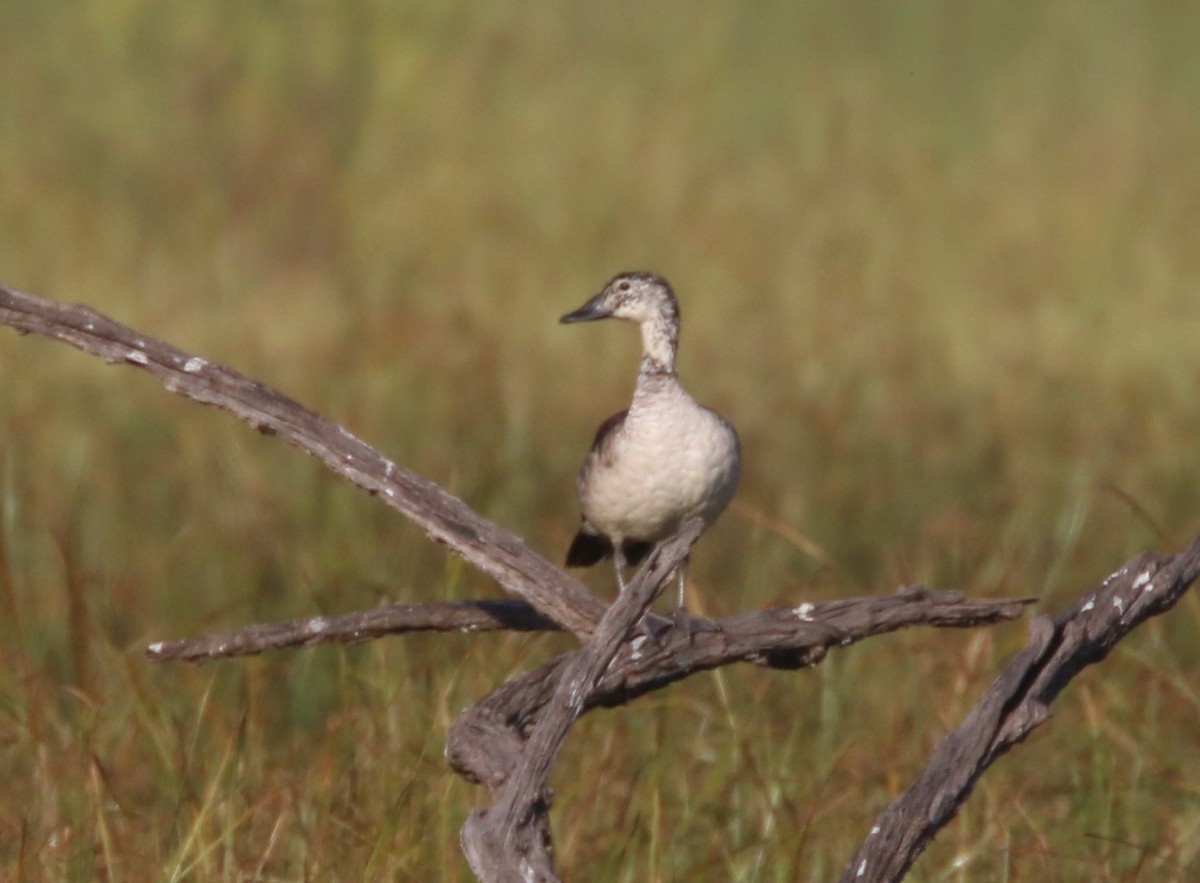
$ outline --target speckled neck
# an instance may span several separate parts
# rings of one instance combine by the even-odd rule
[[[667,315],[661,312],[640,323],[643,346],[640,374],[675,374],[675,362],[679,337],[679,323],[677,315]]]

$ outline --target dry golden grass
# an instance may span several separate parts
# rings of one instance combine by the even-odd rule
[[[1039,594],[1052,612],[1142,547],[1177,548],[1199,532],[1200,330],[1200,12],[1184,4],[761,5],[597,5],[110,3],[80,7],[13,0],[0,7],[0,279],[42,295],[80,302],[261,378],[338,420],[557,558],[574,528],[573,472],[593,427],[628,395],[637,344],[629,329],[561,330],[553,322],[618,270],[647,267],[671,277],[683,299],[685,381],[740,426],[748,464],[738,504],[701,543],[693,570],[698,604],[717,615],[774,601],[880,592],[915,580],[980,594]],[[495,591],[385,510],[283,445],[166,394],[151,381],[39,340],[0,338],[0,875],[12,880],[468,880],[456,830],[480,795],[445,771],[441,735],[461,706],[567,644],[565,637],[426,637],[189,668],[145,663],[145,642],[266,618]],[[1024,637],[1017,625],[976,634],[914,633],[873,641],[796,675],[733,668],[581,722],[559,766],[556,830],[568,880],[826,880]],[[1191,598],[1067,692],[1055,722],[996,768],[914,871],[913,880],[1192,880],[1200,870],[1198,603]]]

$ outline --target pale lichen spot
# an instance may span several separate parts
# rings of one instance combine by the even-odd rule
[[[814,604],[810,602],[805,602],[797,607],[794,611],[795,615],[800,619],[807,622],[813,621],[812,614],[814,608]]]
[[[156,642],[149,645],[148,650],[151,654],[159,655],[162,651],[164,646],[163,642]]]
[[[583,683],[577,683],[572,686],[568,699],[569,706],[576,715],[582,710],[585,696],[585,687]]]
[[[867,868],[867,861],[865,858],[861,863],[856,873],[856,877],[860,877],[864,876]]]
[[[1091,598],[1085,603],[1081,609],[1081,612],[1087,612],[1094,609],[1095,605],[1094,598]]]
[[[125,357],[128,362],[144,366],[149,364],[149,360],[145,353],[138,350],[130,350]]]
[[[523,858],[521,861],[521,872],[523,883],[537,883],[541,878],[536,869],[532,866],[528,860]]]
[[[1133,589],[1143,588],[1149,590],[1152,579],[1152,575],[1149,570],[1141,571],[1133,583]]]
[[[1124,599],[1119,596],[1113,598],[1113,607],[1119,611],[1117,612],[1124,613]]]
[[[207,365],[206,361],[199,357],[193,356],[187,360],[183,367],[184,372],[193,374],[197,373]]]

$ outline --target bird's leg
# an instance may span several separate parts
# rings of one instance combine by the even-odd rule
[[[685,596],[686,574],[690,556],[686,556],[676,565],[675,572],[678,587],[677,606],[670,616],[676,628],[686,628],[690,636],[692,632],[691,627],[692,623],[687,611]]]
[[[626,565],[626,560],[622,542],[614,540],[612,557],[617,581],[620,593],[624,593],[626,589],[626,585],[624,577],[624,573]]]
[[[626,583],[624,577],[624,572],[627,564],[627,560],[621,542],[614,541],[612,556],[619,589],[622,594],[626,591]],[[638,620],[633,629],[633,633],[643,636],[658,644],[658,635],[650,628],[647,618],[649,614],[648,610],[647,615]]]
[[[686,613],[685,587],[686,581],[686,577],[690,556],[685,556],[681,562],[676,566],[676,575],[678,583],[678,597],[677,612]]]

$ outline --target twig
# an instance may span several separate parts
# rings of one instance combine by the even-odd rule
[[[394,604],[374,610],[257,624],[222,632],[154,643],[147,648],[146,654],[153,661],[183,660],[196,662],[257,654],[268,650],[331,644],[352,644],[410,632],[485,631],[548,631],[561,629],[558,624],[540,614],[530,605],[522,601],[498,599],[457,602],[433,602],[421,604]]]
[[[1009,664],[958,728],[938,745],[929,762],[913,785],[886,809],[843,872],[840,883],[881,883],[900,880],[937,831],[950,821],[971,792],[976,781],[992,763],[1050,717],[1050,705],[1068,683],[1086,667],[1103,660],[1115,644],[1146,619],[1169,610],[1200,575],[1200,543],[1200,538],[1176,557],[1147,553],[1129,562],[1055,618],[1039,617],[1031,622],[1029,642]]]

